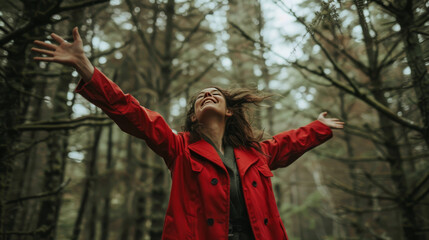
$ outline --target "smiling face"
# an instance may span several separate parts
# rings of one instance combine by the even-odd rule
[[[222,94],[218,89],[214,88],[206,88],[201,91],[197,96],[194,105],[194,113],[191,118],[192,122],[198,121],[200,122],[204,122],[206,118],[220,117],[225,119],[233,114],[228,108],[227,110],[227,105],[226,100]]]

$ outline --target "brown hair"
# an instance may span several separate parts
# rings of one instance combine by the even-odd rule
[[[261,152],[259,141],[261,141],[263,136],[263,132],[259,130],[253,129],[249,120],[249,105],[252,104],[257,105],[270,96],[261,96],[254,90],[243,88],[239,88],[227,90],[217,87],[213,87],[221,92],[226,101],[226,107],[233,112],[233,115],[227,119],[223,138],[223,142],[235,148],[241,147],[248,148],[253,148]],[[190,100],[188,104],[188,110],[184,130],[190,132],[191,136],[191,142],[201,139],[200,130],[201,124],[197,122],[192,122],[191,118],[195,112],[195,104],[198,95],[196,93]]]

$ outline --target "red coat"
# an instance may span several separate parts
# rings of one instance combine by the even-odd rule
[[[158,113],[142,107],[137,100],[128,94],[124,94],[117,85],[112,82],[96,69],[92,79],[88,83],[80,82],[76,91],[103,110],[107,115],[115,121],[122,130],[134,136],[144,139],[152,150],[164,158],[166,164],[171,172],[172,178],[172,185],[169,203],[165,219],[162,239],[169,240],[209,240],[228,239],[229,208],[230,204],[229,176],[225,167],[217,152],[210,144],[203,140],[193,143],[189,143],[189,132],[175,134],[164,120]],[[271,181],[272,174],[271,170],[281,167],[286,167],[307,151],[329,139],[332,135],[330,128],[317,120],[301,128],[280,133],[269,140],[261,142],[263,152],[272,157],[266,157],[252,149],[236,148],[234,151],[241,180],[244,197],[254,235],[257,240],[276,240],[287,239],[286,231],[280,218],[273,192]]]

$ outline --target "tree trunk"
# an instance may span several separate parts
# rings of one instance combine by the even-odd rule
[[[77,217],[75,222],[71,239],[74,240],[78,240],[81,230],[82,223],[86,207],[92,191],[93,191],[94,183],[95,172],[97,157],[97,152],[100,138],[102,130],[102,127],[96,127],[94,131],[94,139],[90,154],[91,154],[88,165],[88,172],[81,201]]]
[[[415,1],[408,0],[404,7],[400,11],[396,11],[395,16],[401,28],[401,35],[407,59],[407,62],[411,70],[411,75],[413,82],[413,86],[417,97],[418,105],[422,117],[424,128],[423,136],[427,146],[429,147],[429,77],[427,68],[424,57],[424,52],[422,47],[422,43],[419,42],[418,34],[415,30],[416,26],[414,3]],[[396,5],[398,6],[405,5],[396,0]]]
[[[52,138],[48,141],[49,157],[44,172],[44,191],[49,192],[53,191],[60,186],[64,179],[65,157],[67,154],[67,142],[68,135],[67,131],[57,131],[52,133]],[[45,198],[41,205],[37,227],[42,228],[43,227],[48,230],[42,232],[38,237],[42,239],[52,240],[55,239],[58,216],[60,209],[62,194],[58,192],[58,194]],[[54,108],[53,111],[53,120],[69,117],[71,112],[70,108],[67,104],[67,94],[69,90],[69,84],[72,80],[71,75],[71,69],[67,67],[63,67],[62,75],[60,76],[60,80],[53,101]]]
[[[391,177],[396,189],[396,193],[398,197],[397,202],[401,216],[401,226],[404,232],[406,239],[411,240],[419,240],[418,236],[416,232],[416,214],[413,208],[412,200],[407,198],[408,191],[406,174],[403,168],[403,161],[399,145],[399,141],[394,131],[395,126],[390,119],[381,112],[377,111],[378,119],[382,134],[384,137],[384,147],[386,150],[386,158],[390,166]],[[389,107],[387,100],[384,95],[382,80],[380,74],[381,70],[377,60],[378,56],[377,55],[378,51],[375,45],[375,41],[371,36],[369,28],[363,13],[363,6],[358,3],[362,1],[354,0],[358,12],[359,20],[362,30],[364,36],[364,40],[367,52],[369,72],[368,70],[368,76],[373,87],[372,93],[375,99],[383,105]]]
[[[134,240],[140,240],[144,238],[145,232],[145,224],[147,220],[147,207],[148,203],[147,199],[150,192],[145,188],[140,189],[136,192],[135,199],[136,208],[135,229]],[[143,167],[140,174],[139,181],[139,185],[146,185],[148,184],[147,180],[151,178],[150,171],[147,167]],[[154,152],[150,150],[146,144],[142,142],[142,158],[146,163],[148,159],[154,159]]]
[[[105,187],[105,195],[104,200],[102,217],[101,232],[101,236],[100,240],[108,240],[109,236],[109,232],[110,212],[110,196],[112,185],[111,178],[107,178],[107,183]],[[112,137],[113,133],[113,127],[111,124],[108,128],[107,150],[107,154],[106,169],[107,174],[110,174],[114,168],[114,165],[112,159],[112,155],[113,141]]]
[[[22,84],[23,78],[22,73],[25,67],[23,59],[26,58],[25,52],[28,42],[28,40],[24,38],[17,38],[8,48],[9,53],[7,60],[7,64],[4,70],[4,79],[0,83],[0,112],[1,125],[0,134],[0,152],[2,153],[0,157],[0,235],[0,240],[7,240],[6,231],[6,208],[5,204],[12,178],[14,159],[10,155],[13,151],[13,147],[19,136],[19,134],[14,128],[15,125],[23,121],[19,118],[21,111],[21,100],[22,96],[21,92],[16,90],[16,88],[22,88]]]
[[[132,204],[131,203],[132,198],[131,197],[133,189],[132,190],[131,185],[134,181],[135,169],[136,169],[132,146],[133,144],[133,138],[130,134],[127,137],[127,153],[126,166],[127,178],[125,179],[126,183],[126,187],[124,195],[123,211],[125,215],[122,222],[121,238],[119,239],[125,240],[129,239],[130,233],[130,229],[132,221],[133,214],[131,208]]]
[[[354,230],[354,235],[358,239],[363,239],[365,232],[363,227],[365,223],[363,219],[362,213],[357,212],[351,222],[352,227]],[[357,167],[355,163],[347,164],[349,171],[349,176],[352,182],[352,187],[354,191],[359,191],[358,178],[358,171]],[[346,131],[344,134],[344,140],[346,144],[347,148],[347,156],[351,158],[355,155],[350,134]],[[348,116],[347,112],[345,108],[345,93],[340,91],[341,107],[340,106],[341,114],[341,118],[344,122],[348,122]],[[353,195],[353,200],[352,204],[355,209],[359,209],[361,207],[360,200],[358,196]]]

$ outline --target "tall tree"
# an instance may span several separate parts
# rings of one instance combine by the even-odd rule
[[[296,61],[293,65],[311,75],[320,77],[328,81],[334,86],[362,100],[375,110],[378,121],[380,136],[379,148],[383,149],[383,158],[388,165],[393,190],[376,180],[377,177],[365,172],[368,182],[377,189],[377,195],[363,194],[353,188],[335,185],[348,192],[356,194],[356,196],[365,197],[379,201],[390,201],[396,204],[398,210],[401,215],[400,222],[404,235],[408,239],[419,239],[423,236],[418,233],[418,213],[415,208],[419,203],[414,200],[415,195],[419,195],[421,201],[427,194],[426,189],[417,194],[422,188],[421,184],[427,181],[427,174],[421,174],[418,181],[411,180],[404,168],[404,157],[401,151],[401,143],[396,130],[398,124],[423,133],[423,128],[409,119],[405,119],[402,114],[397,114],[390,103],[392,88],[387,87],[394,82],[384,77],[382,73],[392,68],[392,64],[398,61],[402,53],[398,48],[398,38],[392,41],[388,38],[380,39],[379,31],[369,19],[365,16],[364,11],[376,10],[363,8],[360,1],[355,1],[356,21],[362,33],[362,44],[361,48],[366,53],[363,58],[349,48],[352,39],[344,34],[328,34],[329,25],[339,26],[338,20],[333,12],[331,3],[322,3],[322,10],[317,17],[325,18],[321,29],[312,24],[305,23],[303,19],[297,16],[297,20],[303,24],[309,32],[313,42],[319,46],[324,56],[331,66],[313,61],[317,58],[312,58],[312,64],[306,65]],[[332,56],[340,54],[342,61],[347,60],[347,64],[341,63]],[[335,77],[325,70],[330,69],[339,76]],[[334,39],[344,39],[341,44],[336,43]],[[364,88],[368,85],[368,89]]]
[[[425,55],[427,56],[427,51],[423,47],[422,36],[427,35],[425,27],[429,19],[429,12],[427,2],[422,0],[407,0],[403,1],[397,0],[384,1],[376,0],[369,1],[375,3],[394,17],[401,28],[400,33],[400,37],[402,41],[406,55],[407,62],[411,70],[411,77],[413,81],[413,86],[417,99],[419,108],[422,118],[424,128],[422,132],[427,145],[429,148],[429,76],[427,68],[427,60],[425,60]],[[357,8],[362,9],[363,5],[363,1],[356,1]]]

